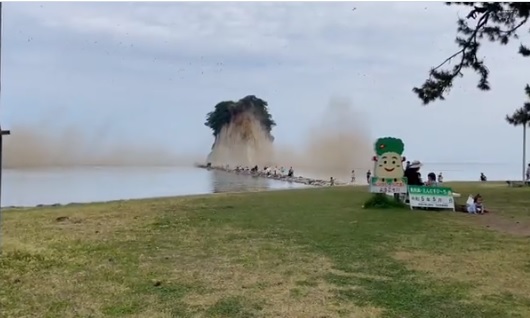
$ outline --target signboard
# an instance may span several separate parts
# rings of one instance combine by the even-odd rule
[[[374,145],[375,156],[373,157],[374,165],[373,176],[370,181],[370,192],[375,193],[381,193],[400,194],[407,193],[407,180],[404,176],[403,162],[406,159],[402,156],[404,149],[404,144],[401,139],[390,137],[378,138]]]
[[[380,178],[376,177],[372,177],[370,185],[370,192],[375,193],[398,193],[402,194],[407,193],[407,178],[391,179]]]
[[[455,209],[453,194],[452,188],[441,187],[419,186],[408,186],[409,194],[410,209],[417,208],[429,208],[450,209],[454,211]]]

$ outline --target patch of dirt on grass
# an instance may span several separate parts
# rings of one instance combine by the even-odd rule
[[[197,312],[197,317],[223,299],[228,298],[245,298],[261,308],[259,316],[292,318],[297,317],[379,317],[382,312],[379,308],[366,307],[360,308],[350,303],[340,302],[335,296],[336,287],[325,281],[324,277],[332,271],[332,263],[326,258],[314,255],[288,242],[271,239],[258,238],[255,233],[225,227],[221,229],[208,230],[207,234],[192,230],[180,234],[187,239],[180,242],[179,255],[169,256],[174,263],[173,271],[169,275],[169,279],[174,279],[184,284],[205,286],[205,290],[188,293],[182,301]],[[184,250],[195,251],[203,249],[204,257],[196,258],[181,252]],[[205,247],[213,241],[218,245],[211,248]],[[148,266],[151,267],[156,264],[157,260],[150,260]]]
[[[346,272],[341,270],[335,269],[331,269],[329,272],[334,275],[339,276],[351,277],[365,279],[376,280],[381,281],[385,281],[389,280],[389,277],[382,276],[376,275],[371,275],[363,273],[350,272]]]
[[[513,217],[505,217],[493,214],[490,213],[477,217],[475,221],[478,224],[485,227],[499,232],[517,236],[521,236],[526,237],[530,236],[530,220]]]
[[[470,251],[463,254],[435,254],[419,251],[402,251],[395,253],[394,258],[406,264],[408,268],[416,271],[425,272],[442,281],[467,283],[474,286],[470,296],[474,299],[482,299],[486,296],[497,295],[505,293],[525,297],[530,296],[530,275],[524,270],[530,260],[526,249],[523,244],[518,250]]]

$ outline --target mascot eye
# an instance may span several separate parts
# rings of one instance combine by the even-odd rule
[[[387,164],[387,161],[385,159],[384,164]]]
[[[396,164],[396,163],[395,159],[393,162],[392,160],[392,164]]]

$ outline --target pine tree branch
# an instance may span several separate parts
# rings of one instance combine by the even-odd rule
[[[477,87],[481,90],[489,90],[490,86],[488,81],[489,71],[483,60],[477,57],[482,38],[486,36],[490,41],[499,43],[503,45],[507,44],[511,38],[518,38],[516,31],[528,22],[530,14],[530,3],[496,3],[454,2],[447,5],[459,5],[473,7],[467,16],[458,20],[458,33],[464,37],[457,37],[456,42],[461,48],[429,71],[429,77],[421,87],[414,87],[413,91],[426,105],[438,99],[444,100],[446,94],[452,87],[454,81],[457,76],[463,76],[462,69],[467,68],[473,69],[480,77]],[[519,53],[524,56],[530,56],[530,48],[520,44]],[[462,58],[450,70],[441,69],[459,56]],[[478,19],[473,29],[469,27],[465,19]]]
[[[457,68],[453,72],[453,78],[457,76],[460,72],[465,63],[466,51],[473,45],[478,45],[477,38],[479,30],[488,22],[489,16],[489,12],[486,12],[477,22],[476,27],[463,45],[462,49],[455,53],[440,64],[436,67],[431,70],[431,73],[449,62],[455,57],[462,54],[462,58]]]

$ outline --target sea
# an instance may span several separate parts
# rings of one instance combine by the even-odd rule
[[[83,167],[28,169],[2,169],[1,207],[24,207],[42,205],[95,202],[117,200],[230,192],[240,192],[302,188],[306,185],[235,174],[219,171],[201,169],[191,167]],[[481,172],[485,173],[489,180],[519,180],[521,176],[521,164],[510,163],[425,163],[421,170],[425,177],[428,172],[443,173],[445,181],[465,181],[478,180]],[[364,171],[357,170],[357,182],[364,183]],[[297,174],[311,177],[311,175],[298,172]]]

